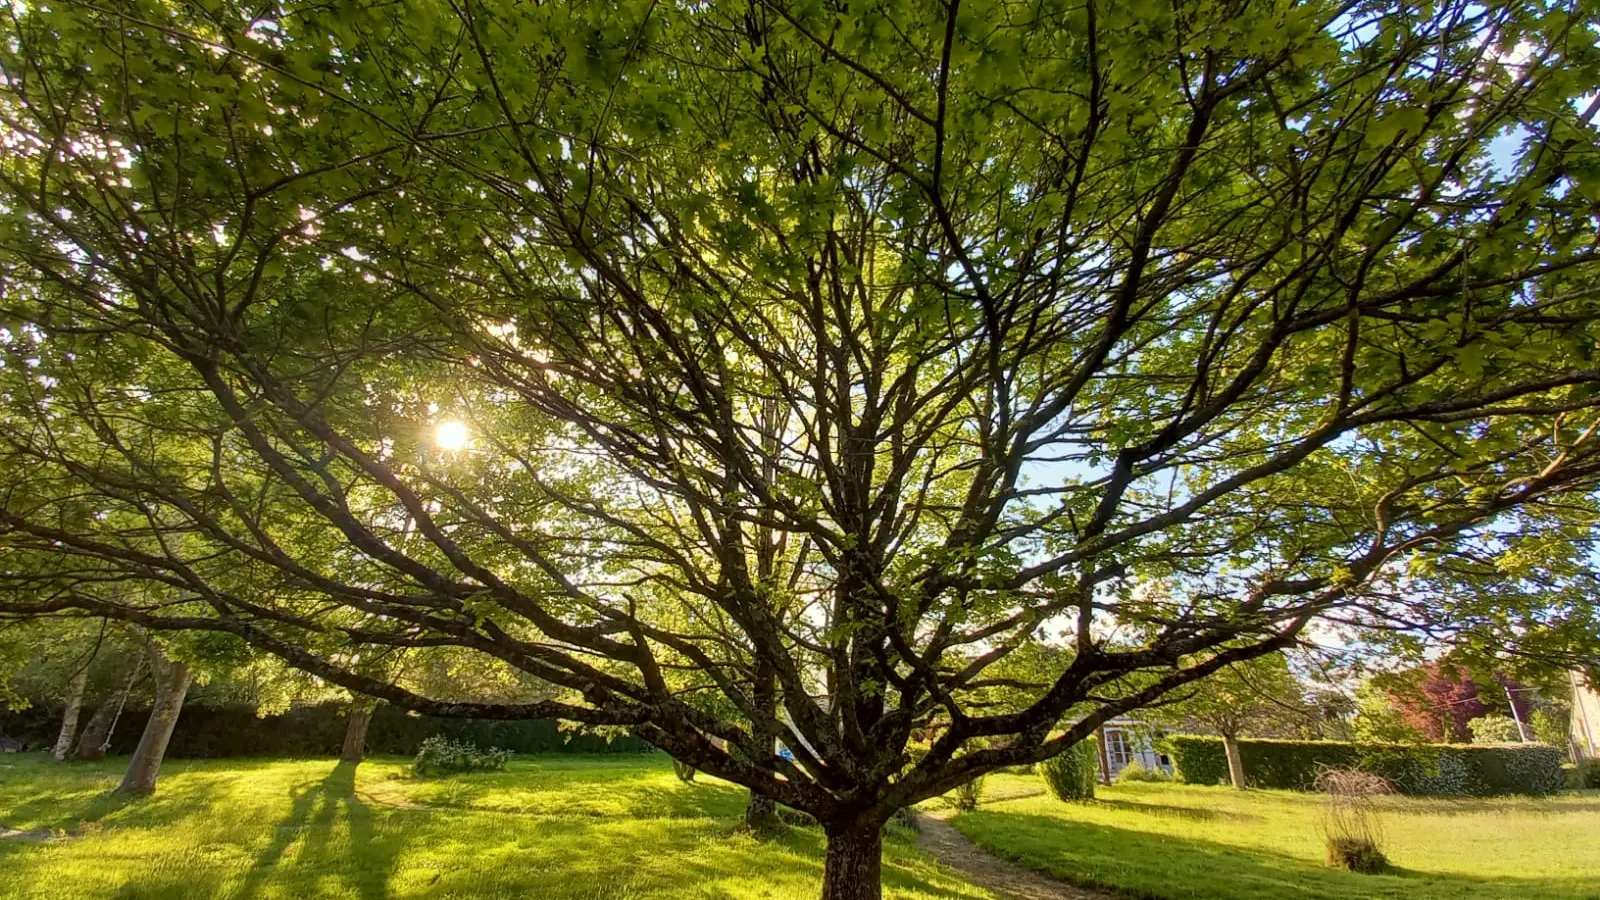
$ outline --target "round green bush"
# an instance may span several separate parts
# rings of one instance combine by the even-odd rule
[[[1096,742],[1091,738],[1074,745],[1062,753],[1040,764],[1039,768],[1048,789],[1057,799],[1066,802],[1077,802],[1093,800],[1095,796],[1095,786],[1098,770],[1098,752]]]

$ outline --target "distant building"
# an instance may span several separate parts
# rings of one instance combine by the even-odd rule
[[[1121,716],[1109,720],[1100,730],[1100,761],[1103,780],[1109,782],[1131,763],[1137,762],[1147,769],[1159,770],[1170,773],[1172,769],[1171,760],[1166,754],[1159,753],[1153,745],[1150,729],[1132,717]]]
[[[1568,676],[1571,687],[1571,717],[1570,734],[1575,748],[1582,757],[1590,759],[1600,759],[1600,692],[1596,692],[1599,687],[1581,672],[1571,671]]]

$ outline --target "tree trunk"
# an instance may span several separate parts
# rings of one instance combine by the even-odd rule
[[[1246,790],[1246,774],[1239,745],[1235,736],[1228,734],[1223,734],[1223,740],[1231,783],[1236,790]]]
[[[830,826],[826,829],[827,847],[826,851],[822,900],[881,900],[882,822],[857,822],[838,827]]]
[[[87,664],[74,675],[69,683],[65,709],[59,734],[52,751],[53,758],[57,761],[64,761],[71,750],[76,735],[88,673]]]
[[[119,718],[128,695],[142,673],[143,663],[141,659],[136,661],[128,677],[121,686],[105,697],[79,736],[73,759],[83,761],[91,761],[104,759],[115,725]]]
[[[181,713],[186,693],[193,679],[193,672],[187,663],[167,660],[158,648],[152,647],[151,652],[156,684],[155,701],[139,743],[117,792],[124,794],[149,794],[154,793],[161,764],[173,731]]]
[[[358,763],[363,760],[367,733],[375,708],[375,703],[364,699],[357,699],[351,706],[340,757],[341,762]]]
[[[1100,782],[1108,787],[1112,784],[1112,777],[1109,765],[1109,759],[1106,747],[1105,729],[1101,726],[1096,733],[1097,737],[1096,744],[1098,755]]]
[[[754,831],[763,831],[773,828],[778,821],[775,800],[751,792],[748,799],[744,815],[744,820],[747,827]]]
[[[752,730],[755,741],[768,753],[776,755],[779,736],[770,724],[777,716],[777,702],[776,677],[767,666],[758,664],[752,692],[752,700],[759,714],[758,720],[752,723]],[[771,799],[761,795],[752,790],[749,795],[744,816],[746,827],[758,832],[774,828],[777,824],[776,803]]]

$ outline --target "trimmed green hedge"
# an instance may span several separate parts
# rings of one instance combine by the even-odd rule
[[[1512,794],[1545,795],[1564,789],[1563,752],[1543,744],[1483,745],[1442,745],[1359,744],[1350,742],[1241,739],[1239,744],[1249,786],[1310,791],[1319,765],[1363,770],[1383,776],[1402,794],[1430,796],[1494,796]],[[1194,784],[1228,783],[1228,766],[1221,738],[1180,734],[1165,739],[1179,780]]]
[[[166,755],[174,758],[277,757],[336,756],[340,751],[347,722],[346,707],[338,703],[296,707],[283,714],[258,717],[251,706],[186,706],[180,716]],[[607,737],[562,730],[556,720],[481,720],[412,715],[401,709],[383,704],[376,709],[367,734],[367,749],[374,754],[415,755],[424,740],[435,735],[484,747],[498,747],[518,754],[651,752],[656,749],[646,741],[629,736]],[[0,732],[22,741],[31,750],[52,746],[60,723],[60,708],[42,704],[20,713],[0,712]],[[123,712],[112,735],[110,754],[129,755],[137,745],[149,711],[130,707]],[[92,710],[85,709],[81,720],[86,722]]]

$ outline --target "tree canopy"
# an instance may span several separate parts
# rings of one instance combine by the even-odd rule
[[[1539,576],[1564,546],[1525,547],[1536,531],[1579,540],[1600,467],[1595,122],[1600,71],[1594,3],[1188,2],[1161,4],[1058,0],[644,2],[134,0],[11,7],[0,47],[0,465],[3,604],[11,615],[78,613],[229,635],[344,687],[425,712],[562,719],[629,728],[691,765],[818,816],[828,831],[827,897],[877,897],[878,826],[895,810],[998,767],[1057,755],[1106,721],[1229,664],[1288,647],[1317,619],[1415,632],[1467,609],[1470,591],[1416,599],[1461,572]],[[440,698],[364,673],[356,660],[377,648],[459,646],[554,685],[552,698],[498,703]],[[1508,597],[1519,627],[1575,641],[1586,609],[1558,590]],[[1007,654],[1062,634],[1068,659],[1037,682],[992,674]],[[904,750],[914,729],[940,734],[915,764]],[[792,729],[795,761],[774,755],[771,735]],[[996,710],[974,702],[999,688],[1023,692]]]

